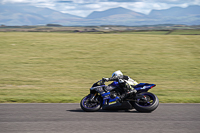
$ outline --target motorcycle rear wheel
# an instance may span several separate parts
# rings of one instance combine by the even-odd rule
[[[102,101],[101,103],[102,99],[101,101],[100,97],[95,98],[98,100],[94,102],[89,101],[91,100],[90,99],[92,95],[90,94],[86,96],[81,100],[80,105],[82,109],[83,110],[87,112],[93,112],[98,111],[101,107]]]
[[[133,107],[139,112],[151,112],[155,110],[158,106],[159,105],[159,101],[158,97],[154,94],[149,92],[143,92],[139,94],[142,95],[148,100],[144,101],[141,99],[136,99],[135,103],[134,101],[133,103]]]

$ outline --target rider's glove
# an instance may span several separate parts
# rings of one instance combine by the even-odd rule
[[[119,83],[124,83],[124,80],[120,79],[119,80],[118,79]]]

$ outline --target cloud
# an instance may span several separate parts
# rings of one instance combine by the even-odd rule
[[[30,0],[2,0],[3,3],[32,3],[34,1]],[[48,0],[34,0],[35,3],[40,2],[48,2]],[[50,1],[51,1],[52,0],[50,0]]]
[[[159,10],[162,9],[166,9],[174,6],[185,7],[189,6],[190,5],[200,5],[200,0],[151,0],[0,0],[0,3],[26,3],[33,6],[50,8],[52,9],[63,12],[63,13],[67,13],[79,16],[85,17],[94,11],[101,11],[106,10],[111,8],[122,7],[138,12],[142,13],[147,14],[153,9]]]
[[[106,2],[140,2],[144,0],[142,0],[106,0]],[[102,2],[104,2],[103,0]]]
[[[56,2],[61,3],[72,3],[74,1],[69,0],[71,1],[61,0],[60,1],[56,1]]]

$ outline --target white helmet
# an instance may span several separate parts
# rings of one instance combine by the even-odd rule
[[[117,76],[122,76],[123,75],[121,71],[119,70],[117,71],[115,71],[112,75],[112,77],[116,76],[119,77]]]

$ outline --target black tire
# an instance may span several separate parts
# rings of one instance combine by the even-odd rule
[[[149,92],[143,92],[139,94],[146,96],[148,100],[148,102],[141,102],[141,99],[136,99],[135,103],[134,101],[133,103],[133,107],[139,112],[151,112],[155,110],[158,106],[159,105],[159,101],[158,97],[154,94]]]
[[[91,94],[90,94],[86,96],[81,100],[80,105],[82,109],[83,110],[87,112],[93,112],[97,111],[101,108],[102,102],[100,101],[102,101],[100,97],[98,95],[97,100],[99,101],[95,102],[90,102],[89,100],[91,96]]]

